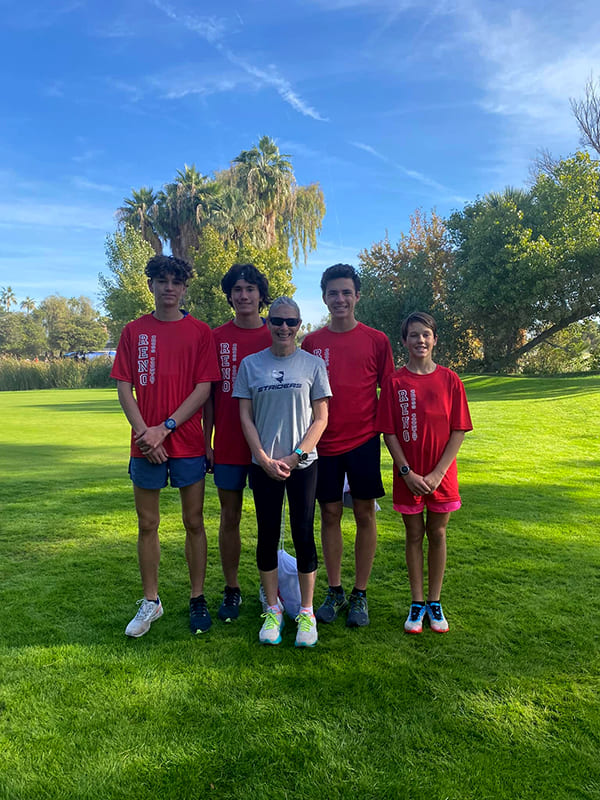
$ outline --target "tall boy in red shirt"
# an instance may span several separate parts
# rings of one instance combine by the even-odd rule
[[[374,499],[384,495],[380,469],[380,436],[375,423],[377,407],[377,388],[394,369],[391,346],[386,335],[355,320],[355,307],[360,298],[360,278],[352,266],[338,263],[324,271],[321,281],[322,296],[331,316],[329,324],[305,337],[301,347],[325,360],[333,396],[330,400],[328,426],[318,445],[318,470],[317,497],[321,510],[321,531],[323,554],[328,576],[329,589],[324,602],[315,615],[320,622],[332,622],[342,610],[349,606],[346,624],[351,628],[369,625],[366,591],[375,553],[377,536]],[[348,476],[356,525],[355,554],[355,584],[348,600],[342,587],[341,564],[343,547],[341,527],[344,477]]]
[[[133,483],[135,503],[138,520],[138,558],[144,594],[137,613],[126,628],[126,635],[137,638],[145,634],[153,621],[163,615],[163,609],[158,593],[160,492],[170,478],[171,485],[180,491],[183,521],[186,532],[185,549],[191,583],[190,610],[190,627],[193,633],[202,633],[210,628],[211,620],[203,593],[206,565],[207,544],[203,520],[204,484],[206,461],[200,410],[210,393],[211,383],[220,377],[210,327],[180,309],[193,270],[185,261],[169,256],[155,256],[149,260],[145,270],[155,302],[155,311],[129,323],[122,331],[111,375],[116,379],[119,401],[132,428],[129,472]]]
[[[213,471],[221,508],[219,532],[219,545],[225,584],[222,603],[218,612],[219,619],[228,622],[238,618],[241,601],[238,574],[241,549],[240,527],[243,493],[250,470],[251,452],[241,429],[239,403],[232,395],[234,382],[242,359],[271,346],[271,335],[259,312],[271,303],[267,277],[251,264],[234,264],[222,278],[221,287],[235,313],[234,319],[217,328],[213,332],[222,379],[214,384],[212,394],[204,409],[204,423],[208,465]],[[214,444],[211,440],[214,426]]]

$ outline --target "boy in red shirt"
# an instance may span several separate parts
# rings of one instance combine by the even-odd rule
[[[145,634],[153,621],[164,614],[158,591],[158,573],[160,550],[158,531],[160,519],[159,496],[169,477],[173,487],[179,488],[186,536],[185,549],[191,582],[190,627],[193,633],[202,633],[210,628],[211,622],[203,592],[206,566],[207,543],[203,520],[204,482],[206,462],[200,411],[210,393],[211,382],[220,379],[210,327],[180,309],[193,270],[185,261],[169,256],[155,256],[149,260],[145,271],[155,302],[155,311],[129,323],[122,331],[111,375],[116,379],[119,401],[132,428],[129,472],[133,483],[135,503],[138,520],[138,557],[144,595],[137,613],[126,628],[126,635],[137,638]]]
[[[259,312],[271,303],[267,278],[253,264],[234,264],[222,278],[221,287],[235,313],[235,318],[212,331],[222,378],[214,384],[212,394],[204,409],[204,427],[209,471],[213,471],[221,508],[219,532],[219,545],[225,584],[222,603],[218,612],[219,618],[227,623],[238,618],[241,595],[238,580],[238,572],[241,549],[240,527],[243,493],[251,463],[251,453],[241,428],[238,399],[232,396],[234,382],[242,359],[271,346],[271,334]],[[211,441],[214,427],[214,443]]]
[[[330,400],[328,425],[318,444],[318,462],[317,497],[321,510],[321,538],[329,586],[325,600],[316,613],[317,621],[330,623],[349,605],[346,623],[349,627],[361,627],[369,624],[366,591],[376,549],[377,534],[375,512],[375,499],[384,495],[380,469],[380,436],[376,424],[377,388],[394,368],[391,346],[385,334],[356,320],[354,311],[360,296],[360,278],[352,266],[338,263],[324,271],[321,281],[322,297],[330,313],[330,324],[305,337],[301,348],[324,359],[333,395]],[[341,566],[343,545],[341,527],[344,479],[347,473],[356,524],[355,559],[355,584],[348,600],[342,587]]]
[[[466,432],[473,429],[463,384],[455,372],[434,363],[432,355],[437,340],[435,319],[425,312],[413,312],[402,324],[402,341],[408,352],[408,363],[388,378],[381,391],[377,421],[395,465],[393,492],[394,509],[402,514],[406,532],[405,554],[412,597],[411,607],[404,628],[407,633],[422,633],[423,621],[427,615],[432,630],[441,633],[448,632],[448,624],[442,609],[440,598],[446,562],[446,530],[450,514],[461,506],[457,477],[456,457]],[[426,534],[428,541],[428,595],[425,603],[423,571],[423,542]]]

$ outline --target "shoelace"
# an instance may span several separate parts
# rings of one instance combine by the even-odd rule
[[[265,619],[264,626],[265,630],[269,630],[280,627],[281,621],[281,617],[275,613],[270,611],[267,611],[260,616]]]
[[[227,587],[224,592],[224,601],[225,605],[230,606],[235,606],[239,605],[240,599],[240,592],[233,589],[233,590]]]
[[[367,606],[366,599],[363,595],[352,595],[350,601],[351,606],[360,610],[365,610]]]
[[[193,613],[200,616],[204,616],[208,614],[208,609],[207,604],[205,600],[200,600],[196,598],[193,598],[191,604],[191,609]]]
[[[136,603],[140,606],[136,615],[136,619],[145,620],[153,614],[157,606],[157,604],[144,598]]]
[[[410,618],[412,622],[417,621],[422,611],[424,610],[424,606],[420,606],[412,605],[411,607],[410,614]]]
[[[336,593],[330,590],[329,589],[324,602],[324,605],[329,606],[335,606],[337,597]]]
[[[443,617],[440,604],[429,604],[429,608],[433,616],[436,621],[441,621]]]
[[[307,632],[311,630],[313,626],[313,622],[312,618],[309,614],[303,613],[299,614],[296,620],[299,626],[299,630],[302,632]]]

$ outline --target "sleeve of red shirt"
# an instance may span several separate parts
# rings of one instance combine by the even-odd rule
[[[378,372],[378,383],[381,388],[386,377],[394,372],[394,365],[392,349],[387,335],[382,334],[378,342],[377,350]]]
[[[391,375],[387,375],[384,379],[377,408],[376,426],[378,431],[382,433],[395,433],[393,414],[393,388]]]
[[[464,431],[471,431],[473,428],[464,385],[458,376],[455,375],[452,397],[451,426],[451,430]]]
[[[201,323],[202,328],[203,340],[202,346],[198,348],[198,358],[196,364],[194,379],[194,384],[219,381],[221,378],[216,348],[212,332],[206,323]]]
[[[126,381],[133,384],[132,366],[130,345],[131,341],[127,325],[122,331],[117,348],[114,362],[111,370],[110,377],[116,380]]]

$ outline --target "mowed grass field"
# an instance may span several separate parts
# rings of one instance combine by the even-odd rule
[[[239,621],[227,626],[215,619],[223,584],[217,548],[218,503],[211,477],[207,481],[206,522],[209,544],[207,595],[215,623],[207,635],[193,638],[188,631],[188,585],[177,491],[163,492],[161,595],[166,613],[143,639],[129,641],[123,633],[141,594],[136,555],[136,529],[131,488],[127,475],[128,427],[112,390],[0,392],[0,785],[1,800],[216,798],[399,798],[445,800],[600,798],[599,477],[600,377],[511,378],[465,377],[475,427],[458,456],[464,508],[452,516],[448,536],[449,559],[442,600],[451,626],[448,635],[405,636],[402,627],[410,599],[404,562],[401,518],[391,510],[391,461],[383,457],[386,494],[378,517],[379,545],[369,591],[371,626],[349,631],[341,621],[320,628],[320,642],[314,650],[294,650],[295,624],[288,624],[278,649],[259,646],[260,607],[254,555],[255,525],[251,496],[245,498],[241,579],[244,602]],[[352,588],[353,523],[348,509],[344,521],[346,587]],[[319,570],[317,601],[326,587],[326,574]]]

